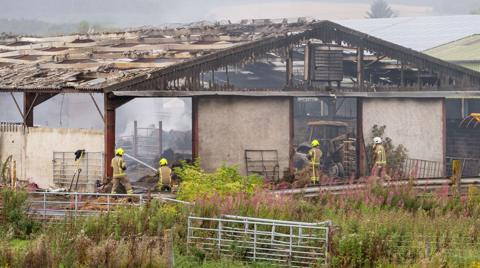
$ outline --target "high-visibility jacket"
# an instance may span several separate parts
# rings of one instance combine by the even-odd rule
[[[159,177],[159,185],[171,185],[172,180],[171,177],[172,170],[167,166],[162,166],[158,169]]]
[[[311,169],[311,179],[314,184],[318,182],[319,180],[319,171],[320,161],[323,153],[322,152],[318,147],[311,148],[308,154],[310,159]]]
[[[386,157],[385,149],[383,145],[381,144],[377,144],[374,148],[374,156],[375,164],[380,165],[386,165],[387,162]]]
[[[323,154],[321,150],[319,148],[315,147],[315,148],[310,149],[309,153],[308,153],[310,157],[310,161],[313,166],[317,166],[317,168],[320,164],[320,161]]]
[[[113,178],[117,178],[126,176],[125,172],[126,168],[126,165],[123,159],[123,157],[117,155],[117,156],[114,157],[111,162],[111,166],[113,169]]]

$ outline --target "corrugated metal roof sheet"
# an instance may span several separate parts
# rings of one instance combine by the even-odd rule
[[[480,62],[473,62],[471,63],[459,63],[461,66],[471,69],[475,71],[480,72]]]
[[[480,61],[480,34],[477,34],[452,42],[425,51],[425,53],[438,58],[448,61]]]
[[[348,27],[374,36],[418,51],[422,51],[454,41],[473,34],[480,34],[480,15],[459,15],[457,16],[437,16],[415,17],[404,17],[380,19],[344,20],[336,22]]]
[[[38,38],[18,37],[17,46],[1,45],[11,41],[0,39],[0,49],[5,50],[0,55],[0,89],[6,90],[32,88],[67,88],[87,90],[105,88],[110,90],[135,86],[146,81],[145,85],[153,86],[163,79],[162,83],[194,75],[193,69],[205,72],[244,60],[249,60],[254,55],[290,44],[294,44],[306,37],[314,33],[327,39],[335,35],[340,37],[349,36],[351,43],[367,47],[370,45],[380,53],[397,58],[407,57],[409,63],[419,65],[423,68],[473,76],[477,81],[479,76],[471,71],[424,55],[370,36],[384,37],[381,33],[377,34],[371,28],[366,34],[329,21],[307,22],[288,24],[245,25],[237,24],[200,28],[154,29],[146,29],[128,32],[100,33],[83,36],[76,35]],[[387,29],[393,26],[391,20],[405,23],[405,18],[386,20],[388,27],[381,28],[380,20],[365,20],[361,22],[376,23],[377,30],[381,29],[385,33],[392,33]],[[411,28],[409,33],[422,40],[427,37]],[[343,24],[359,28],[361,24],[350,21]],[[404,34],[397,33],[401,39],[399,43],[405,45]],[[480,16],[459,16],[479,19],[478,27],[480,33]],[[89,42],[71,43],[84,37]],[[119,46],[119,44],[138,44],[134,46]],[[469,20],[469,25],[476,25],[475,21]],[[19,42],[30,42],[25,46]]]

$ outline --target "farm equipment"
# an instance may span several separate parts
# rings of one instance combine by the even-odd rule
[[[296,168],[301,169],[307,166],[309,162],[307,158],[308,151],[311,149],[310,144],[312,140],[316,139],[320,141],[320,148],[323,153],[320,166],[322,170],[331,177],[344,177],[354,172],[356,167],[356,140],[354,137],[353,132],[348,123],[341,121],[330,121],[323,120],[319,121],[314,121],[307,124],[306,140],[297,147],[294,162]]]
[[[75,157],[75,171],[72,177],[69,187],[68,192],[71,192],[74,181],[76,180],[74,190],[76,191],[78,188],[78,183],[81,171],[82,171],[82,168],[80,166],[82,160],[85,153],[85,150],[83,149],[79,149],[74,153]]]
[[[480,123],[480,113],[472,113],[466,117],[461,121],[460,126],[462,128],[476,128]]]

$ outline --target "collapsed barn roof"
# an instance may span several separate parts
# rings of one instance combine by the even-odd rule
[[[480,73],[374,37],[329,21],[308,22],[303,20],[292,23],[285,21],[277,23],[267,20],[249,23],[218,25],[205,25],[164,29],[146,29],[124,32],[37,38],[33,37],[5,38],[1,40],[0,51],[0,91],[41,91],[54,93],[65,92],[108,92],[122,90],[169,90],[173,88],[183,90],[195,90],[202,86],[194,80],[200,74],[230,65],[241,66],[270,51],[282,49],[301,44],[310,39],[317,39],[327,43],[333,42],[342,46],[362,48],[373,53],[379,57],[385,57],[457,80],[465,87],[478,87],[480,83]],[[180,87],[174,83],[180,79],[185,83]]]

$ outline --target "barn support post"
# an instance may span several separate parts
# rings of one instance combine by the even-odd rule
[[[295,98],[290,96],[289,101],[289,172],[290,174],[294,174],[295,170],[294,163],[295,150],[294,145],[294,108]]]
[[[287,87],[292,86],[293,82],[293,49],[290,45],[287,49],[286,54],[286,83]]]
[[[116,113],[116,109],[122,105],[133,99],[132,97],[116,97],[109,93],[105,93],[104,98],[104,115],[105,119],[104,130],[104,178],[111,177],[113,171],[110,166],[110,160],[114,157],[115,149],[115,131]]]
[[[199,156],[199,138],[198,111],[198,107],[199,97],[192,97],[192,160],[196,160]]]
[[[357,144],[356,142],[357,148],[357,172],[359,177],[367,175],[367,171],[366,150],[363,129],[363,99],[361,98],[357,98]]]
[[[359,91],[363,91],[364,87],[364,61],[363,63],[364,57],[364,51],[363,47],[359,46],[357,49],[357,83],[358,89]]]
[[[23,96],[23,114],[22,114],[24,125],[28,127],[33,127],[34,123],[34,108],[40,104],[46,101],[56,95],[55,93],[39,93],[25,92]]]

